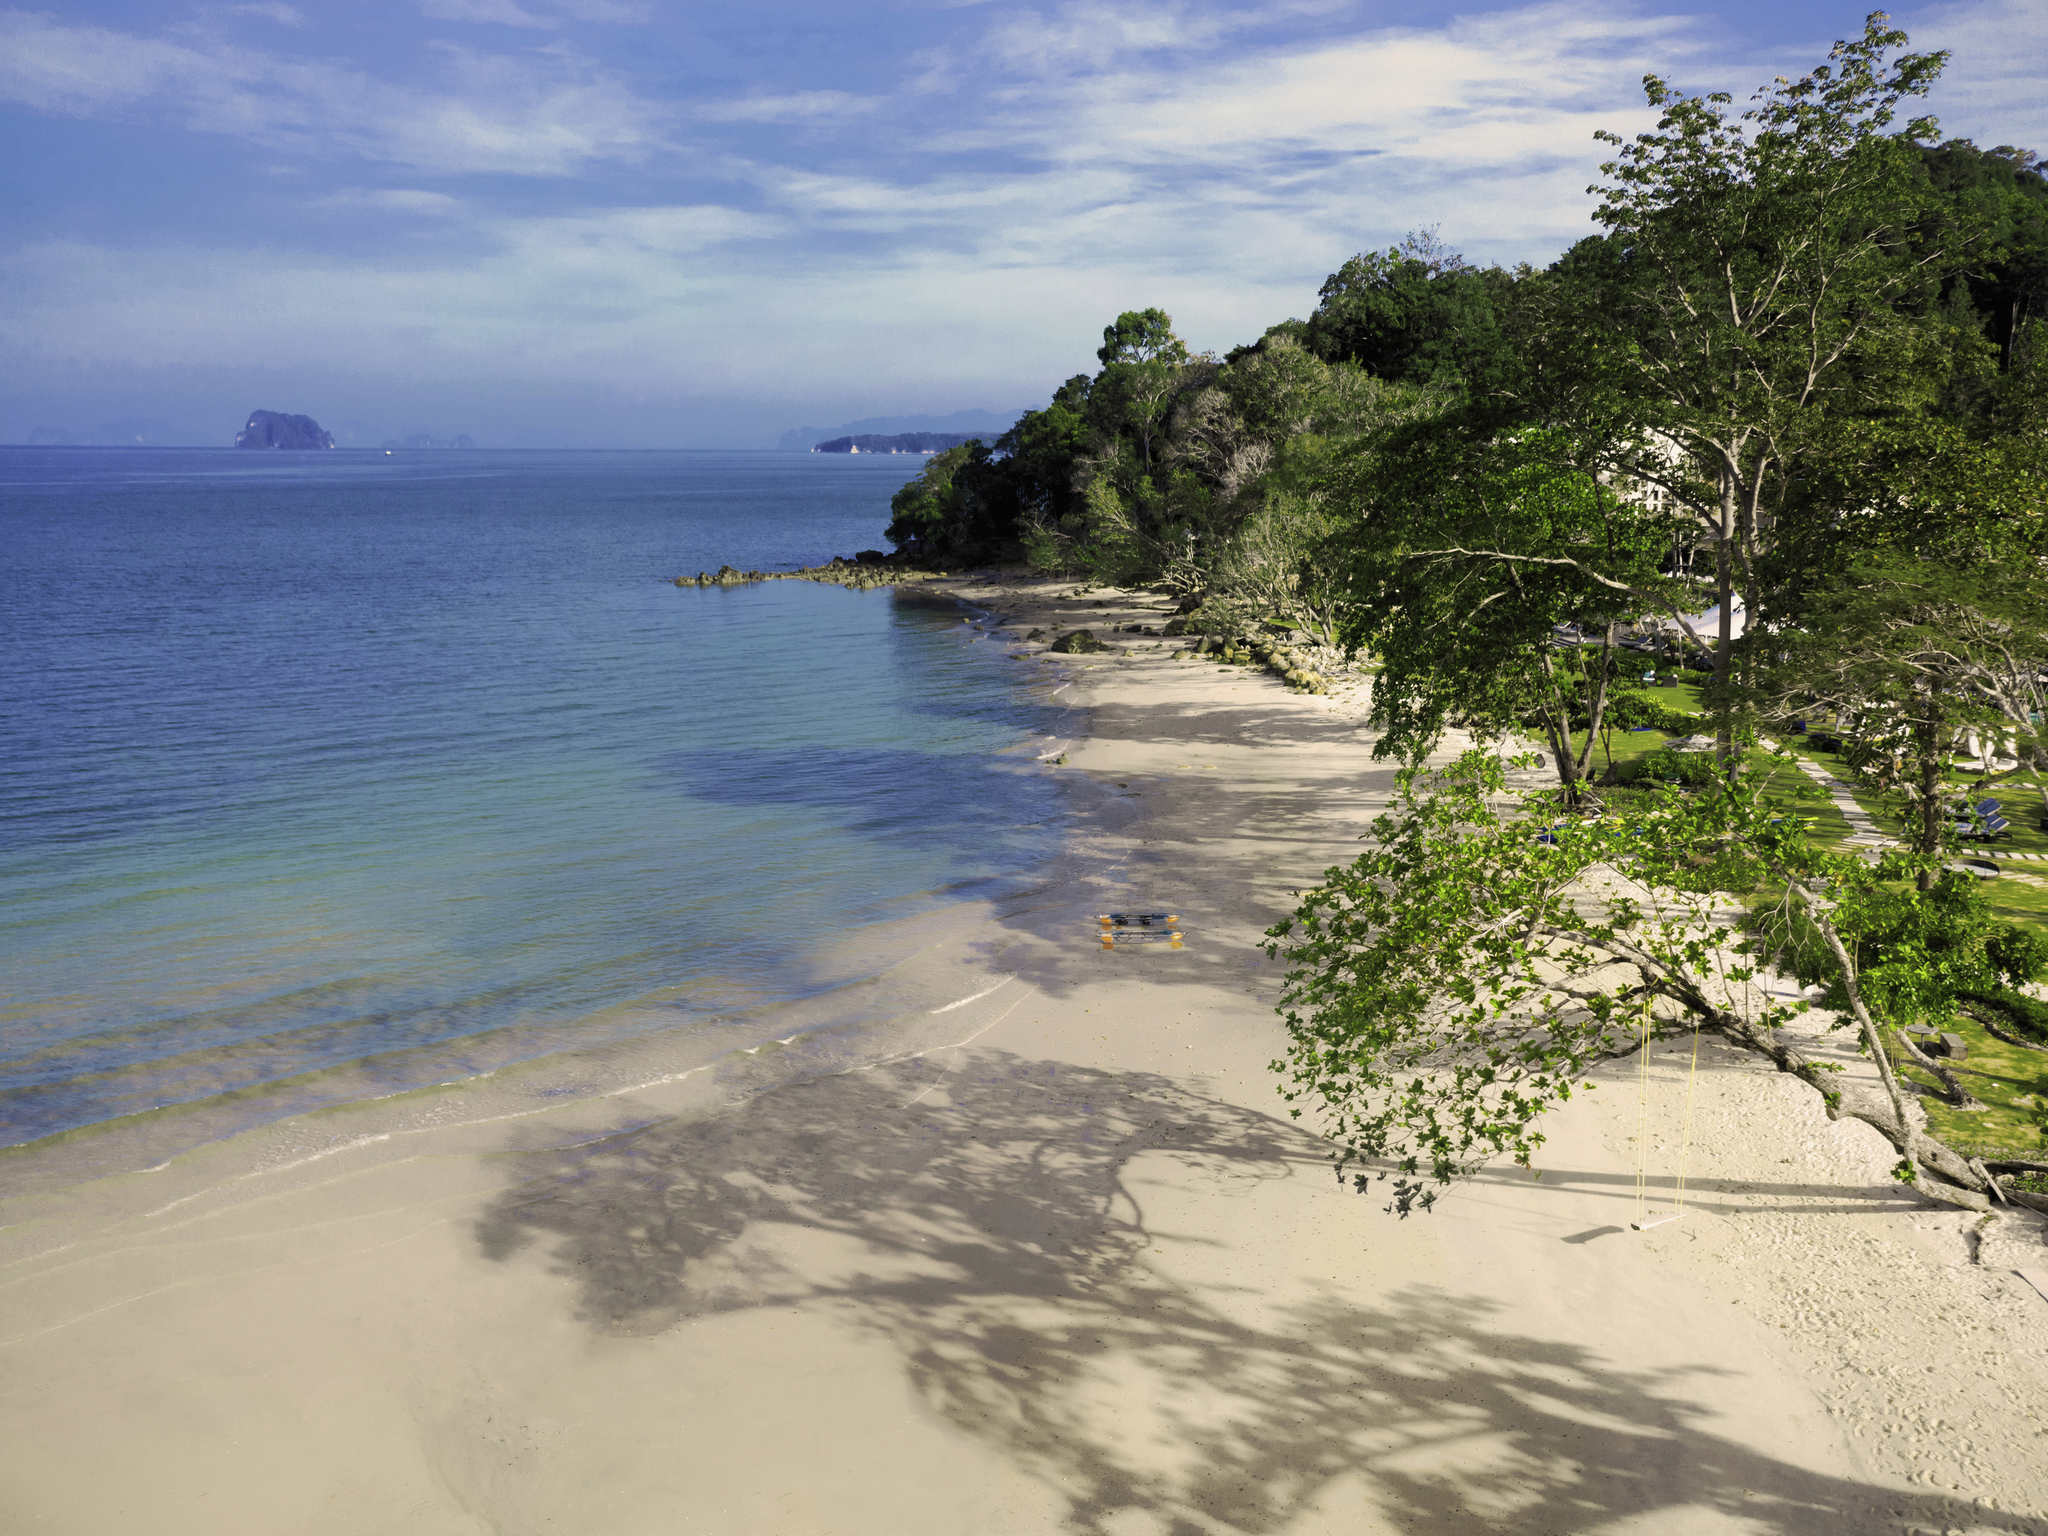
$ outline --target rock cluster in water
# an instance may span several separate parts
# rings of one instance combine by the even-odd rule
[[[236,436],[234,446],[238,448],[304,450],[334,449],[334,437],[309,416],[261,410],[251,412],[244,428]]]
[[[860,590],[943,578],[944,572],[919,569],[899,564],[881,551],[867,550],[851,558],[837,557],[823,564],[791,571],[743,570],[724,564],[716,571],[674,578],[678,587],[730,587],[776,580],[797,579],[834,584]]]

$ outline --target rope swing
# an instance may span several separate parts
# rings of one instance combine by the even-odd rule
[[[1693,1019],[1691,1054],[1683,1114],[1681,1148],[1673,1209],[1653,1213],[1648,1205],[1649,1059],[1652,1036],[1650,996],[1644,993],[1640,1015],[1642,1041],[1639,1057],[1639,1103],[1636,1180],[1636,1219],[1630,1223],[1632,1230],[1642,1231],[1680,1219],[1684,1213],[1700,1039],[1698,1016]]]

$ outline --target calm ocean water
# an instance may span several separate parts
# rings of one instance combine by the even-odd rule
[[[814,987],[810,943],[1017,879],[1052,848],[1060,815],[1049,783],[1000,755],[1048,724],[1001,656],[949,605],[793,582],[721,591],[677,590],[670,578],[721,564],[783,569],[880,542],[889,498],[919,461],[768,454],[318,454],[0,449],[0,1147],[132,1115],[200,1112],[212,1131],[494,1067],[663,1023],[682,1028]]]

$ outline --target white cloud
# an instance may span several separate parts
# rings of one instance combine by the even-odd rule
[[[0,98],[44,111],[80,115],[137,102],[176,82],[196,82],[205,71],[206,59],[197,51],[182,45],[86,26],[67,26],[42,13],[0,12]]]
[[[1946,136],[1970,137],[1983,147],[2010,144],[2048,154],[2048,7],[2039,0],[1980,0],[1976,3],[1939,6],[1925,11],[1906,24],[1915,50],[1951,49],[1953,57],[1929,99]]]
[[[1284,294],[1245,334],[1311,306],[1319,279],[1355,250],[1388,244],[1410,228],[1441,223],[1449,240],[1482,259],[1546,259],[1592,228],[1587,188],[1603,155],[1593,131],[1644,126],[1640,76],[1685,65],[1698,51],[1687,23],[1624,9],[1542,4],[1432,29],[1405,27],[1277,43],[1239,34],[1271,13],[1238,12],[1210,20],[1207,52],[1154,54],[1152,42],[1191,36],[1180,5],[1116,7],[1113,46],[1084,54],[1060,44],[1058,27],[1108,14],[1100,7],[993,26],[1003,67],[982,79],[984,110],[926,137],[934,156],[879,156],[897,175],[758,163],[749,172],[764,194],[801,224],[1003,269],[1072,264],[1120,274],[1137,289]]]
[[[345,209],[374,209],[442,217],[453,215],[464,208],[462,201],[446,193],[414,188],[343,188],[312,200],[315,207]]]
[[[1294,6],[1198,12],[1173,0],[1104,2],[1031,13],[988,7],[981,32],[956,47],[946,96],[763,77],[750,94],[663,109],[566,49],[508,55],[442,47],[433,89],[400,88],[320,61],[59,24],[46,17],[0,19],[0,95],[56,111],[159,118],[408,167],[320,201],[421,221],[371,263],[298,251],[54,244],[0,256],[0,333],[15,356],[164,364],[202,355],[263,368],[287,334],[296,352],[373,379],[380,369],[480,388],[631,389],[647,400],[718,391],[759,399],[1015,400],[1089,364],[1103,321],[1123,308],[1161,304],[1195,346],[1222,349],[1314,304],[1317,284],[1346,257],[1432,223],[1475,260],[1546,260],[1590,228],[1598,126],[1631,133],[1649,120],[1638,83],[1646,71],[1743,89],[1785,66],[1708,54],[1696,24],[1614,0],[1539,4],[1441,23],[1372,28],[1279,25]],[[2034,49],[1991,44],[2042,32],[2025,0],[1985,0],[1913,22],[1915,45],[1963,49],[1951,77],[1986,129],[1944,107],[1952,131],[2042,147]],[[591,206],[543,217],[506,214],[486,184],[457,199],[408,184],[463,168],[565,175],[649,154],[677,121],[730,149],[669,162],[660,206],[604,206],[603,177],[567,184]],[[570,4],[515,0],[524,16],[573,20]],[[500,0],[431,0],[476,20]],[[1821,54],[1787,47],[1798,70]]]
[[[296,59],[226,43],[182,42],[60,22],[44,14],[0,11],[0,98],[47,112],[78,116],[168,117],[198,131],[230,135],[306,153],[341,153],[443,173],[567,176],[599,161],[637,159],[662,144],[668,111],[637,96],[619,76],[559,49],[508,56],[442,47],[444,83],[440,90],[399,85],[323,61]]]
[[[1000,22],[984,37],[981,52],[1011,68],[1039,72],[1085,66],[1118,55],[1157,51],[1181,52],[1206,48],[1244,23],[1237,17],[1184,4],[1105,3],[1070,3],[1049,14],[1025,10]]]
[[[502,26],[531,30],[554,30],[572,22],[636,24],[649,20],[649,6],[620,0],[544,0],[537,6],[522,5],[516,0],[421,0],[421,13],[430,19]]]
[[[881,98],[865,97],[838,90],[818,90],[779,94],[755,94],[723,101],[705,103],[692,110],[698,120],[717,123],[796,124],[835,122],[874,115],[884,104]]]
[[[697,110],[748,124],[860,117],[864,137],[831,168],[793,151],[721,163],[764,207],[708,201],[513,218],[404,187],[334,194],[392,212],[440,216],[436,245],[389,250],[378,267],[290,252],[43,247],[14,264],[14,344],[22,352],[174,360],[188,348],[256,361],[269,355],[281,325],[308,351],[370,372],[397,356],[422,376],[631,381],[646,392],[707,387],[787,397],[793,375],[820,392],[919,379],[935,393],[1054,381],[1086,363],[1104,319],[1125,307],[1161,303],[1195,345],[1222,349],[1312,305],[1318,281],[1347,256],[1433,222],[1474,256],[1545,258],[1588,228],[1595,126],[1634,127],[1642,72],[1688,57],[1690,33],[1669,20],[1543,5],[1474,21],[1256,47],[1241,37],[1210,55],[1122,53],[1083,70],[1039,47],[1013,48],[963,127],[908,145],[916,119],[841,92],[765,94]],[[607,142],[605,91],[587,98],[594,125],[574,110],[580,64],[448,51],[445,91],[378,118],[376,146],[390,160],[571,165]],[[328,135],[373,131],[332,103],[333,79],[301,79],[271,60],[266,78],[309,119],[331,109]],[[117,77],[146,97],[176,60]],[[242,306],[252,283],[271,297],[259,324]],[[1127,5],[1122,38],[1153,36]]]
[[[557,20],[528,10],[511,0],[422,0],[421,13],[430,19],[475,23],[493,24],[528,29],[550,29],[559,24]]]

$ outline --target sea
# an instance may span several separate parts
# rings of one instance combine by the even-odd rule
[[[308,1111],[425,1088],[654,1034],[712,1039],[806,997],[847,990],[899,963],[920,915],[1026,888],[1060,842],[1067,806],[1032,749],[1057,735],[1062,715],[1049,680],[1004,653],[974,610],[907,590],[855,591],[797,580],[702,590],[673,580],[724,564],[775,571],[882,545],[890,498],[919,464],[912,458],[736,452],[277,452],[0,448],[0,1149],[63,1145],[154,1157]]]

